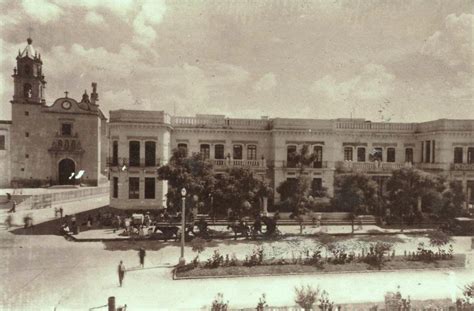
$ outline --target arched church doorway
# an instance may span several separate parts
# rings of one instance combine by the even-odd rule
[[[63,185],[68,184],[74,184],[75,179],[74,177],[70,178],[71,176],[75,171],[75,163],[71,159],[65,158],[59,162],[58,166],[59,180],[58,179],[59,184]]]

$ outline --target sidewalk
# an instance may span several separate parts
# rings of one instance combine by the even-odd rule
[[[63,215],[70,215],[98,208],[109,204],[109,193],[95,196],[68,202],[56,202],[52,204],[52,207],[40,209],[27,209],[17,210],[16,213],[9,213],[5,210],[0,210],[0,218],[2,222],[6,219],[7,215],[12,215],[13,219],[12,222],[14,226],[23,226],[23,217],[30,215],[32,216],[34,225],[55,219],[55,208],[63,207]]]

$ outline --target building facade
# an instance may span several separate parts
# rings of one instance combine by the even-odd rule
[[[166,207],[167,182],[157,180],[157,168],[167,162],[174,148],[185,148],[189,154],[200,152],[213,164],[215,172],[223,171],[230,167],[247,167],[266,180],[276,189],[281,181],[298,177],[299,169],[290,156],[305,146],[315,155],[315,161],[303,173],[311,179],[314,192],[326,187],[329,196],[333,195],[334,176],[356,171],[368,174],[383,186],[384,180],[390,176],[393,170],[408,166],[443,175],[452,180],[459,180],[472,203],[474,188],[474,120],[451,120],[443,119],[420,123],[379,123],[358,119],[336,119],[332,120],[268,118],[256,119],[234,119],[219,115],[198,115],[194,117],[170,116],[163,111],[146,111],[118,110],[110,112],[108,165],[110,169],[111,189],[111,206],[124,209],[141,209]],[[279,199],[275,190],[275,201]]]
[[[62,97],[55,100],[52,105],[47,105],[44,98],[46,82],[43,72],[43,63],[40,55],[33,47],[32,40],[28,39],[27,45],[23,51],[19,51],[16,59],[17,65],[13,72],[14,87],[12,103],[12,115],[10,141],[10,178],[12,186],[33,186],[63,184],[82,183],[90,185],[97,185],[100,178],[105,179],[105,162],[107,150],[106,129],[106,119],[100,110],[98,104],[97,84],[92,83],[92,91],[89,97],[86,90],[80,101],[68,97],[68,92]],[[78,179],[80,170],[84,174]]]
[[[0,120],[0,173],[1,171],[0,178],[0,188],[5,188],[10,186],[10,131],[11,121],[6,121]]]

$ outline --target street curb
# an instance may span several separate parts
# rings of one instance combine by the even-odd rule
[[[387,236],[403,234],[406,235],[421,235],[426,234],[431,230],[423,230],[425,231],[401,232],[389,232],[353,233],[323,233],[325,234],[335,236]],[[164,239],[153,239],[145,238],[141,239],[139,238],[131,239],[127,237],[121,238],[85,238],[83,239],[72,236],[70,237],[76,242],[96,242],[119,241],[164,241]],[[290,237],[318,237],[321,233],[313,233],[311,234],[285,234],[278,237],[282,239]],[[232,236],[227,236],[219,235],[221,236],[216,236],[211,240],[232,240],[235,238]],[[236,241],[272,241],[272,239],[265,239],[261,240],[249,239],[243,239],[239,237]],[[166,241],[173,241],[173,239],[169,239]],[[280,239],[273,239],[276,241]],[[261,235],[256,237],[262,237]]]
[[[291,276],[312,275],[343,274],[363,274],[367,273],[396,272],[403,272],[407,271],[412,272],[438,271],[466,270],[466,267],[441,268],[423,269],[405,269],[383,270],[375,270],[353,271],[348,271],[316,272],[294,273],[286,273],[264,274],[235,275],[215,276],[198,276],[178,277],[176,274],[176,266],[172,271],[172,279],[177,281],[182,280],[208,279],[216,279],[235,278],[258,277],[284,276]]]

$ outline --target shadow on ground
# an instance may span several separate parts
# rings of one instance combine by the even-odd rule
[[[18,235],[60,235],[59,231],[61,224],[65,221],[66,217],[61,218],[57,218],[38,224],[34,224],[34,217],[33,220],[33,226],[28,228],[21,227],[10,231],[12,233]],[[120,210],[107,206],[102,207],[86,211],[75,214],[77,222],[81,225],[81,231],[87,227],[85,225],[90,214],[95,220],[99,212],[102,214],[107,213],[111,213],[120,214],[121,212]],[[93,226],[92,229],[97,229],[97,226]]]

